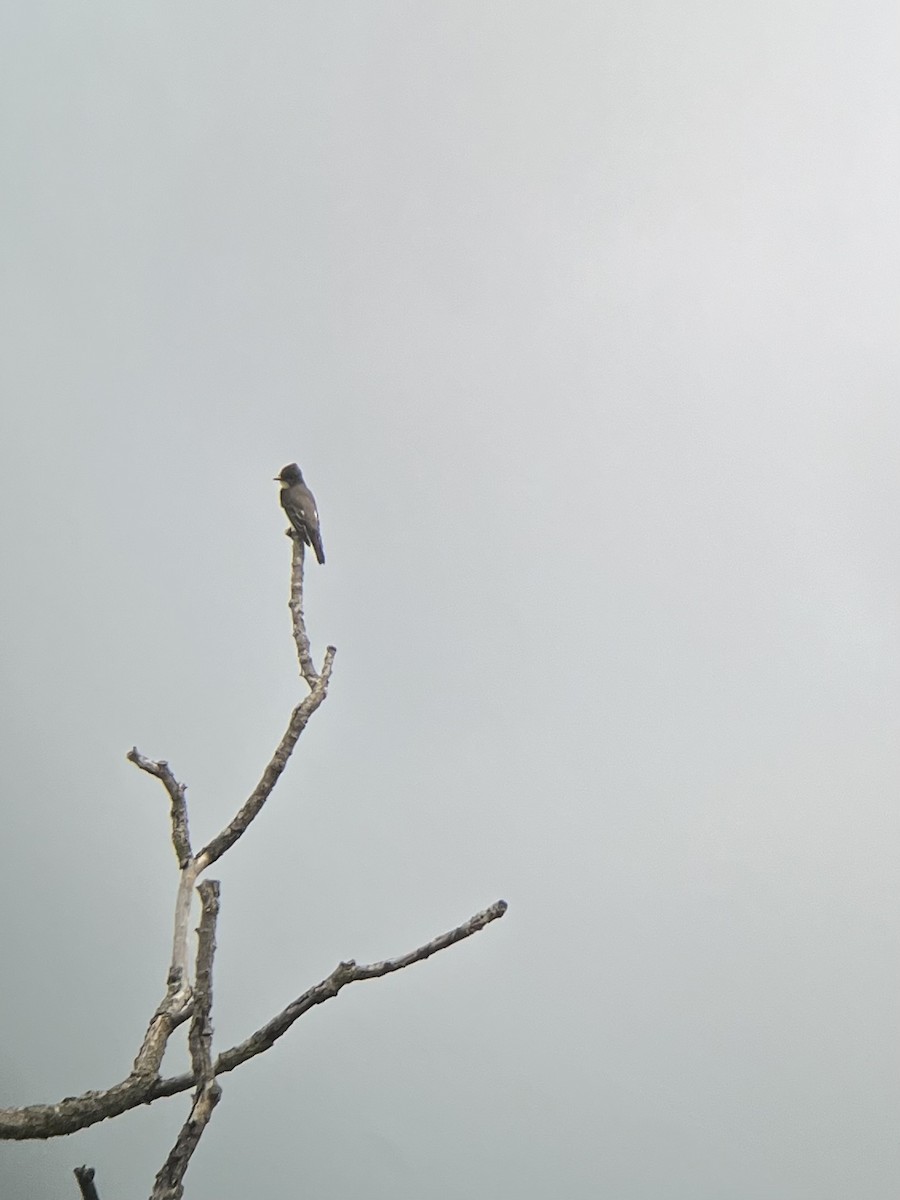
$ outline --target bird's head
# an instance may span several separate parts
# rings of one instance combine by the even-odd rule
[[[274,477],[275,481],[288,485],[296,483],[302,483],[303,479],[301,471],[296,463],[290,463],[282,468],[278,476]]]

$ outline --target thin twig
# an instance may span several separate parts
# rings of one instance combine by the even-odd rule
[[[292,618],[292,627],[301,674],[312,691],[319,677],[312,659],[310,643],[306,628],[303,604],[303,588],[305,553],[305,545],[303,539],[293,530],[289,530],[289,535],[292,541],[291,590],[289,605]]]
[[[190,841],[186,800],[186,785],[177,782],[166,760],[154,761],[140,754],[135,746],[125,757],[143,771],[160,779],[166,788],[171,800],[172,840],[179,866],[183,869],[192,856]]]
[[[202,871],[223,855],[243,834],[261,810],[286,766],[300,736],[311,717],[326,697],[336,651],[335,647],[328,647],[321,672],[307,697],[293,709],[287,729],[255,789],[229,824],[196,855],[196,861]]]

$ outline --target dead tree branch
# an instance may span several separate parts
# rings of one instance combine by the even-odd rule
[[[202,870],[220,858],[243,834],[262,809],[289,760],[297,741],[312,715],[325,699],[331,675],[336,648],[329,646],[326,651],[322,672],[318,675],[310,693],[293,711],[287,729],[256,787],[231,822],[197,854],[196,859]]]
[[[358,965],[352,961],[340,963],[328,977],[305,992],[245,1040],[218,1055],[214,1068],[216,1077],[229,1072],[268,1049],[302,1016],[312,1008],[334,997],[349,983],[387,975],[421,961],[473,935],[504,915],[507,909],[506,901],[500,900],[454,929],[440,935],[406,955],[372,964]],[[135,1081],[139,1086],[126,1093],[131,1077],[105,1092],[95,1092],[68,1098],[55,1105],[36,1105],[25,1108],[0,1110],[0,1139],[23,1140],[47,1138],[72,1133],[143,1104],[187,1091],[198,1083],[193,1072],[161,1079]]]
[[[204,881],[199,887],[202,910],[198,938],[193,1015],[188,1040],[191,1056],[193,1077],[197,1082],[192,1108],[167,1159],[156,1178],[151,1200],[181,1200],[184,1189],[184,1177],[192,1156],[221,1096],[221,1089],[216,1079],[211,1053],[212,1039],[211,1009],[212,1003],[212,968],[215,949],[215,929],[219,908],[219,881]]]
[[[301,674],[312,691],[319,677],[312,660],[310,644],[306,629],[303,605],[303,579],[305,555],[305,545],[302,537],[292,529],[287,532],[292,541],[291,593],[289,603],[292,620],[292,626]]]
[[[187,1167],[222,1093],[217,1078],[271,1048],[307,1011],[337,996],[346,985],[400,971],[471,936],[504,915],[507,905],[502,900],[407,954],[366,965],[343,960],[326,979],[308,989],[243,1041],[212,1058],[212,973],[219,902],[219,882],[199,878],[245,834],[271,795],[310,719],[327,697],[336,650],[327,646],[320,672],[313,664],[303,609],[304,542],[292,532],[291,592],[289,605],[300,672],[310,692],[293,710],[284,733],[257,785],[229,823],[198,852],[192,852],[185,785],[177,780],[167,761],[147,758],[135,747],[126,755],[140,770],[160,780],[169,796],[171,837],[180,873],[174,908],[173,937],[165,994],[151,1017],[129,1075],[112,1087],[62,1099],[57,1104],[0,1109],[0,1140],[44,1139],[70,1134],[162,1098],[195,1089],[190,1112],[155,1182],[151,1200],[181,1200]],[[171,1033],[189,1018],[191,1070],[183,1075],[161,1078],[160,1070]],[[189,927],[195,889],[199,893],[201,909],[195,962],[189,961]],[[92,1167],[74,1169],[84,1200],[99,1200]]]
[[[99,1196],[94,1182],[95,1172],[93,1168],[84,1166],[74,1168],[74,1172],[82,1195],[82,1200],[99,1200]]]
[[[166,761],[155,762],[141,755],[135,746],[125,757],[140,769],[162,781],[171,799],[171,819],[173,844],[180,869],[184,869],[192,856],[188,825],[188,818],[186,800],[186,785],[179,783],[175,778]]]
[[[504,900],[499,900],[488,908],[474,915],[461,925],[437,937],[405,955],[368,965],[358,965],[352,960],[341,962],[327,978],[310,988],[244,1041],[220,1054],[216,1061],[216,1074],[220,1075],[235,1069],[251,1058],[269,1049],[302,1016],[316,1006],[336,997],[342,988],[353,982],[375,978],[392,973],[421,961],[473,935],[504,915],[508,906]],[[185,1074],[159,1081],[152,1089],[152,1100],[161,1095],[172,1095],[190,1088],[194,1082],[194,1076]]]

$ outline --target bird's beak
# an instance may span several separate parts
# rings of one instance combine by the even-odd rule
[[[281,477],[279,476],[275,476],[277,477],[273,477],[273,481],[280,482],[281,482]]]

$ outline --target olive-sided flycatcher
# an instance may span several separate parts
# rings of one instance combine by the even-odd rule
[[[314,497],[305,483],[300,469],[295,462],[284,466],[276,479],[283,484],[280,494],[280,501],[293,528],[306,545],[312,546],[319,564],[324,564],[325,558],[320,531],[318,511]]]

